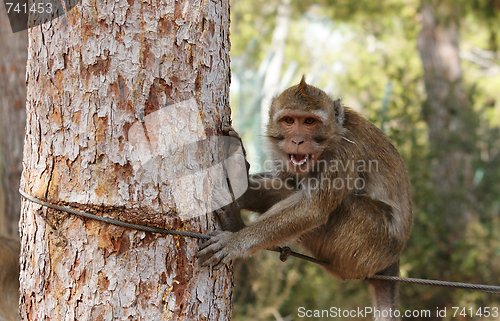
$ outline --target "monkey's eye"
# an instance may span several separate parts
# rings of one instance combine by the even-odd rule
[[[278,135],[274,136],[269,136],[272,138],[278,141],[280,141],[284,140],[284,136],[282,135]]]
[[[286,116],[282,118],[282,122],[283,121],[287,124],[292,124],[294,123],[294,119],[293,118],[289,116]]]
[[[308,125],[312,125],[312,124],[316,123],[316,119],[311,117],[309,117],[305,119],[304,122],[304,123]]]

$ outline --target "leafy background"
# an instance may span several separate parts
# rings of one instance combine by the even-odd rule
[[[411,176],[415,219],[412,236],[401,260],[402,275],[407,276],[481,283],[498,284],[500,277],[500,58],[498,51],[498,39],[500,2],[495,0],[443,1],[393,0],[380,2],[370,1],[325,0],[321,1],[271,0],[240,1],[233,0],[231,17],[232,67],[231,99],[234,125],[243,137],[254,172],[258,172],[266,154],[262,135],[268,107],[273,96],[298,81],[303,73],[308,82],[323,89],[334,98],[341,97],[344,103],[360,112],[382,129],[393,141],[403,155]],[[249,261],[237,263],[236,275],[235,320],[296,320],[298,306],[313,309],[327,309],[333,306],[345,309],[370,306],[369,294],[363,281],[336,281],[315,265],[294,259],[282,264],[274,254],[259,253]],[[436,21],[444,26],[457,25],[457,52],[461,76],[451,88],[459,87],[460,93],[444,89],[444,94],[452,98],[455,94],[460,100],[435,101],[427,86],[445,81],[441,75],[422,68],[431,57],[420,52],[417,43],[423,24],[422,10],[425,5],[433,8]],[[470,308],[500,306],[500,296],[481,292],[445,289],[413,285],[401,285],[401,309],[431,309],[456,306]],[[447,111],[448,128],[439,128],[441,110]],[[452,320],[495,320],[477,315],[457,318]],[[450,155],[456,155],[462,161],[450,162]],[[432,133],[430,128],[437,128],[438,136]]]

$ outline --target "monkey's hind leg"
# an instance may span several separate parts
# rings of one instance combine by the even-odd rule
[[[397,321],[401,319],[397,317],[399,311],[395,311],[399,308],[399,282],[379,280],[369,280],[373,303],[375,309],[375,321]],[[392,276],[399,276],[399,261],[376,274]]]

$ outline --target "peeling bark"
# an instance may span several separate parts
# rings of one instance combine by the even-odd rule
[[[220,133],[221,123],[229,124],[229,1],[194,0],[100,1],[84,0],[66,15],[30,30],[27,76],[27,121],[22,189],[37,197],[135,223],[204,232],[215,227],[214,218],[201,212],[180,218],[182,197],[192,197],[176,175],[169,175],[180,168],[194,166],[213,156],[196,153],[175,154],[168,148],[179,140],[188,143]],[[212,272],[199,268],[195,256],[199,241],[186,238],[154,235],[73,217],[24,201],[22,205],[21,228],[22,247],[21,262],[21,315],[24,320],[230,320],[232,276],[228,268]],[[201,188],[210,184],[202,178],[197,181]]]

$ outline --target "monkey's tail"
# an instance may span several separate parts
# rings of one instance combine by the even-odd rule
[[[374,312],[374,321],[400,321],[399,314],[399,282],[370,279],[369,281],[371,290]],[[399,276],[399,260],[381,272],[376,274],[394,276]]]

